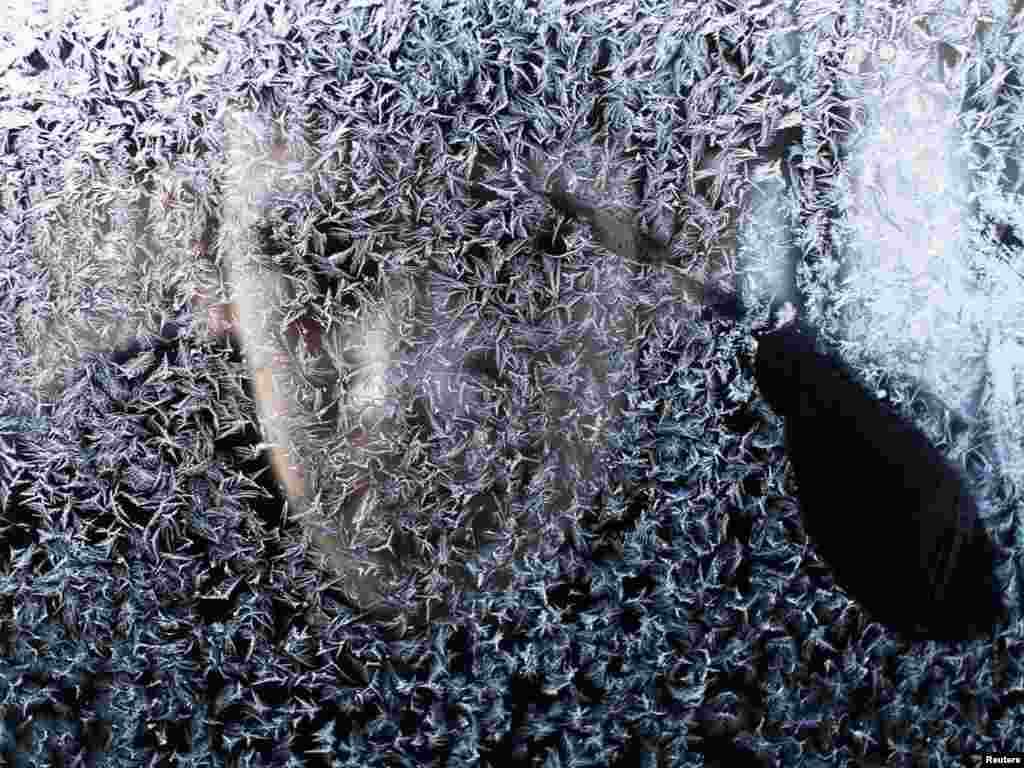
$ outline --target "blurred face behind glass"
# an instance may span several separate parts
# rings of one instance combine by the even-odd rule
[[[419,623],[446,613],[448,600],[428,600],[424,594],[494,589],[508,583],[510,561],[534,553],[550,559],[571,521],[600,504],[602,495],[621,488],[625,476],[609,462],[608,435],[624,406],[623,392],[634,377],[639,345],[653,322],[665,331],[699,284],[679,271],[642,269],[642,264],[672,259],[667,235],[676,228],[675,221],[651,222],[646,239],[634,223],[640,194],[630,168],[609,146],[578,149],[559,161],[539,155],[505,159],[505,166],[482,156],[470,159],[467,205],[455,229],[479,236],[458,238],[428,210],[401,210],[392,232],[412,231],[420,252],[411,258],[346,232],[344,223],[329,236],[352,244],[330,257],[332,267],[350,271],[335,282],[330,327],[319,327],[316,342],[295,345],[308,359],[300,361],[272,337],[297,300],[296,282],[239,257],[231,265],[231,278],[265,424],[273,442],[294,452],[274,451],[274,466],[318,546],[356,604]],[[246,228],[257,223],[251,197],[239,193],[224,215],[223,246],[245,241]],[[326,430],[311,414],[331,398],[339,401]],[[314,381],[333,392],[314,405],[304,384]],[[266,199],[260,184],[243,180],[236,187]],[[724,260],[695,265],[694,275],[704,277]],[[416,181],[427,188],[435,179],[421,171]],[[372,279],[352,280],[352,271],[372,272]],[[360,567],[366,561],[380,566],[378,574]],[[573,216],[559,215],[548,200]]]

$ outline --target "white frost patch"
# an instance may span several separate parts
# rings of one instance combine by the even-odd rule
[[[855,195],[849,221],[856,238],[853,249],[857,260],[856,270],[844,288],[845,322],[844,335],[852,348],[890,368],[917,377],[950,406],[962,412],[971,412],[971,399],[987,375],[991,386],[984,407],[996,431],[995,437],[1004,473],[1024,484],[1024,422],[1019,409],[1024,400],[1024,338],[1014,335],[1024,317],[1024,281],[1005,265],[986,263],[987,276],[979,281],[968,269],[973,247],[967,229],[965,158],[958,155],[957,93],[916,73],[927,71],[925,57],[933,54],[898,51],[892,59],[893,73],[872,105],[878,127],[853,165]]]

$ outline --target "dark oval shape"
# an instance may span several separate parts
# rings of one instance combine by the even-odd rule
[[[886,404],[876,400],[837,357],[818,351],[812,329],[800,320],[759,338],[754,374],[761,392],[775,411],[785,417],[786,448],[794,469],[804,527],[838,582],[878,620],[904,633],[948,640],[965,639],[988,631],[1005,616],[993,571],[995,548],[979,517],[977,503],[961,474],[915,425]]]

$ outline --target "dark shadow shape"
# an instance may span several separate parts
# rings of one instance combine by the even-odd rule
[[[754,371],[759,388],[772,408],[785,418],[785,443],[795,474],[804,526],[822,557],[832,569],[838,582],[878,620],[907,635],[949,640],[967,639],[986,632],[1006,617],[994,576],[995,546],[981,522],[976,501],[962,475],[916,426],[883,402],[877,401],[836,356],[818,351],[813,331],[801,320],[760,336]]]

